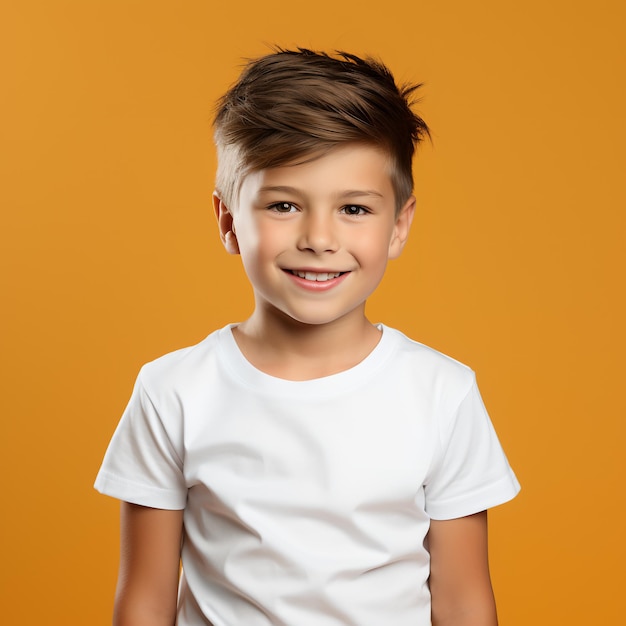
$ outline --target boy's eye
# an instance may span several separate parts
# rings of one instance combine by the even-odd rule
[[[367,213],[368,211],[366,208],[358,205],[346,205],[340,210],[347,215],[354,216],[363,215]]]
[[[274,211],[280,213],[289,213],[297,211],[297,208],[292,203],[286,202],[279,202],[270,206],[269,208]]]

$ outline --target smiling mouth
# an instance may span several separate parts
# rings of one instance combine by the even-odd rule
[[[339,277],[346,272],[320,272],[320,273],[308,271],[292,270],[286,270],[290,273],[303,279],[311,281],[320,282],[324,282]]]

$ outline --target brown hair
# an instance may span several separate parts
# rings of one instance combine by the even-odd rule
[[[275,52],[248,62],[238,81],[218,102],[214,126],[218,157],[216,184],[217,192],[229,208],[235,202],[244,176],[250,172],[304,161],[345,143],[361,143],[381,148],[389,155],[391,162],[391,176],[398,210],[411,195],[413,187],[412,162],[415,146],[430,133],[426,123],[411,110],[414,93],[421,85],[397,86],[392,74],[381,62],[338,51],[335,56],[306,49],[286,50],[278,48]]]

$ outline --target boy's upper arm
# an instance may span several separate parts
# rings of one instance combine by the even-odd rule
[[[492,626],[497,625],[496,612],[488,565],[487,530],[487,511],[465,517],[448,520],[432,520],[428,537],[428,543],[431,559],[430,587],[432,600],[432,617],[434,626],[442,626],[446,624]]]
[[[121,502],[120,564],[116,596],[114,624],[121,626],[126,624],[145,623],[172,626],[175,622],[183,517],[183,510],[165,510],[146,507],[126,502]]]

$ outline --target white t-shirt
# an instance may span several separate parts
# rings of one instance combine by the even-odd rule
[[[143,366],[128,406],[108,448],[96,482],[97,490],[125,501],[156,508],[185,510],[178,626],[350,626],[430,626],[429,557],[424,541],[431,519],[450,519],[478,512],[513,498],[519,489],[479,395],[471,369],[386,327],[373,353],[355,367],[332,376],[306,381],[288,381],[264,374],[244,359],[228,325],[195,346],[174,352]]]

